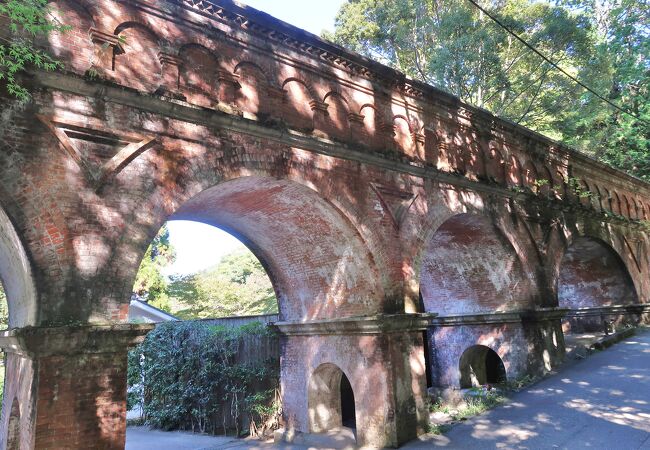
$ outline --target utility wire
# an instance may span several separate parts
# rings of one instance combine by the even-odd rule
[[[525,40],[503,23],[496,17],[482,7],[474,0],[467,0],[473,5],[487,16],[498,25],[532,51],[567,77],[598,98],[618,110],[644,123],[649,124],[650,123],[629,111],[617,105],[608,99],[602,96],[591,88],[567,72]]]

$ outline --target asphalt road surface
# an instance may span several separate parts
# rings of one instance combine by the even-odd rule
[[[429,437],[421,442],[413,442],[402,448],[494,449],[639,449],[650,450],[650,332],[644,331],[632,337],[573,365],[564,369],[559,373],[513,396],[511,402],[454,427],[442,436]]]

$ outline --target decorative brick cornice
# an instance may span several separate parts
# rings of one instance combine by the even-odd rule
[[[121,324],[117,325],[96,326],[90,325],[81,326],[37,327],[16,328],[0,333],[0,346],[5,352],[18,354],[30,357],[37,357],[91,353],[105,353],[122,352],[126,349],[141,343],[147,333],[154,328],[154,324]]]
[[[650,184],[619,170],[610,167],[583,153],[579,152],[518,124],[504,119],[498,118],[488,111],[465,103],[453,95],[420,81],[411,79],[400,72],[363,56],[337,46],[301,29],[278,21],[251,8],[244,9],[230,0],[174,0],[178,3],[198,13],[212,18],[231,27],[240,29],[298,52],[306,54],[319,61],[325,61],[355,76],[377,81],[408,96],[426,101],[435,100],[437,104],[453,108],[456,116],[461,116],[470,121],[472,128],[487,130],[496,135],[513,132],[527,138],[541,146],[545,155],[553,154],[561,160],[573,159],[636,185],[642,184],[646,189],[650,189]]]
[[[310,336],[343,334],[344,335],[378,335],[382,334],[421,331],[425,330],[436,314],[398,314],[394,315],[379,315],[320,320],[305,322],[277,322],[273,325],[281,334],[289,336]]]
[[[309,105],[312,111],[318,111],[322,112],[326,114],[328,113],[328,103],[317,100],[311,100],[310,102],[309,100]]]
[[[365,116],[361,114],[351,112],[349,113],[348,114],[348,119],[351,123],[355,124],[359,124],[362,125],[364,121]]]
[[[182,59],[177,56],[173,55],[163,52],[159,52],[157,56],[158,56],[159,62],[163,65],[167,64],[175,66],[180,66],[182,63]]]
[[[272,86],[267,86],[266,91],[267,91],[267,95],[271,98],[281,99],[285,99],[286,91],[280,87]]]
[[[517,193],[504,187],[481,183],[453,174],[422,167],[376,154],[371,154],[356,147],[326,140],[295,130],[289,132],[264,126],[261,122],[249,121],[243,122],[235,118],[237,111],[221,103],[215,111],[203,111],[191,106],[168,101],[159,98],[142,96],[115,86],[101,85],[102,96],[110,102],[139,109],[214,128],[217,127],[265,138],[288,145],[303,148],[321,154],[364,163],[413,176],[436,180],[443,185],[456,189],[467,189],[483,193],[518,199],[523,201],[528,199],[539,204],[547,205],[549,201],[544,201],[533,194]],[[82,79],[71,75],[54,72],[32,71],[35,81],[45,87],[74,93],[80,95],[93,96],[97,95],[97,86],[86,82]],[[604,221],[634,229],[640,228],[639,224],[581,208],[576,211],[582,214],[598,214]],[[453,146],[453,144],[440,141],[438,147]],[[638,188],[642,189],[647,185],[643,184]],[[539,221],[532,216],[531,221]]]
[[[561,319],[566,315],[569,310],[565,308],[540,308],[533,310],[483,313],[449,316],[439,316],[431,320],[431,325],[437,327],[466,326],[473,326],[511,323],[534,322],[557,320]]]
[[[567,311],[566,318],[577,318],[614,315],[636,315],[650,313],[650,304],[632,304],[630,305],[614,305],[598,307],[592,307],[573,309]]]
[[[236,88],[240,88],[241,86],[239,80],[239,75],[224,70],[220,70],[218,73],[218,81],[221,83],[227,83],[231,84]]]
[[[122,46],[118,36],[108,33],[101,31],[95,28],[90,28],[89,33],[92,42],[99,45],[104,45],[109,46],[114,48],[115,52],[119,54],[124,53],[124,49]]]

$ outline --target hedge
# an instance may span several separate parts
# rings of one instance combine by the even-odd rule
[[[212,325],[204,321],[189,322],[170,322],[159,325],[147,337],[143,343],[129,353],[128,368],[128,409],[138,406],[142,408],[144,422],[154,428],[165,430],[189,430],[203,433],[240,435],[248,429],[254,434],[263,433],[279,425],[280,408],[278,391],[279,379],[279,355],[277,350],[251,356],[251,349],[262,347],[277,349],[277,336],[264,324],[257,322],[234,328]]]

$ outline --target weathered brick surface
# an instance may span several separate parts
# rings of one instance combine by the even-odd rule
[[[299,321],[387,313],[427,311],[448,315],[579,305],[562,300],[565,292],[583,292],[580,306],[650,301],[650,237],[640,222],[650,216],[650,186],[388,69],[254,11],[227,2],[164,1],[61,0],[54,3],[57,13],[74,30],[41,43],[65,62],[67,73],[29,75],[26,80],[34,89],[33,101],[22,108],[1,92],[0,215],[0,277],[8,288],[11,327],[124,322],[131,289],[142,254],[161,225],[170,218],[187,218],[217,225],[239,236],[258,255],[273,279],[284,320]],[[531,331],[508,327],[485,329],[481,336],[458,327],[444,330],[454,348],[436,347],[443,374],[457,366],[460,349],[494,338],[500,349],[512,340],[507,356],[517,373],[530,366],[521,335],[536,336],[536,359],[542,361],[550,341],[544,324]],[[367,366],[354,358],[359,338],[332,346],[328,338],[310,338],[309,349],[345,370]],[[621,258],[594,270],[566,272],[568,267],[591,258],[577,243],[585,236],[596,239]],[[124,387],[110,377],[95,385],[97,398],[118,398]],[[302,389],[315,365],[283,365],[284,384],[299,372]],[[384,373],[388,398],[399,387],[416,394],[419,381],[404,384]],[[304,404],[296,401],[286,415],[300,427],[306,426]],[[578,289],[603,270],[616,278],[593,289]],[[397,346],[415,362],[423,352],[418,342]],[[11,399],[3,403],[4,425],[10,416]],[[581,197],[571,188],[576,184],[594,196]],[[361,392],[358,401],[369,405],[376,400]],[[386,399],[382,411],[401,407]],[[115,423],[119,434],[122,408],[117,408]],[[397,355],[390,353],[381,364],[393,364]],[[19,379],[17,362],[7,378]],[[457,383],[451,374],[438,383]],[[30,377],[8,383],[31,383]],[[87,367],[79,360],[70,367]]]
[[[34,447],[40,449],[71,449],[92,448],[112,450],[124,448],[126,424],[123,418],[126,414],[126,350],[120,353],[96,354],[70,357],[69,355],[40,358],[38,362],[38,402],[36,410],[35,437]]]

